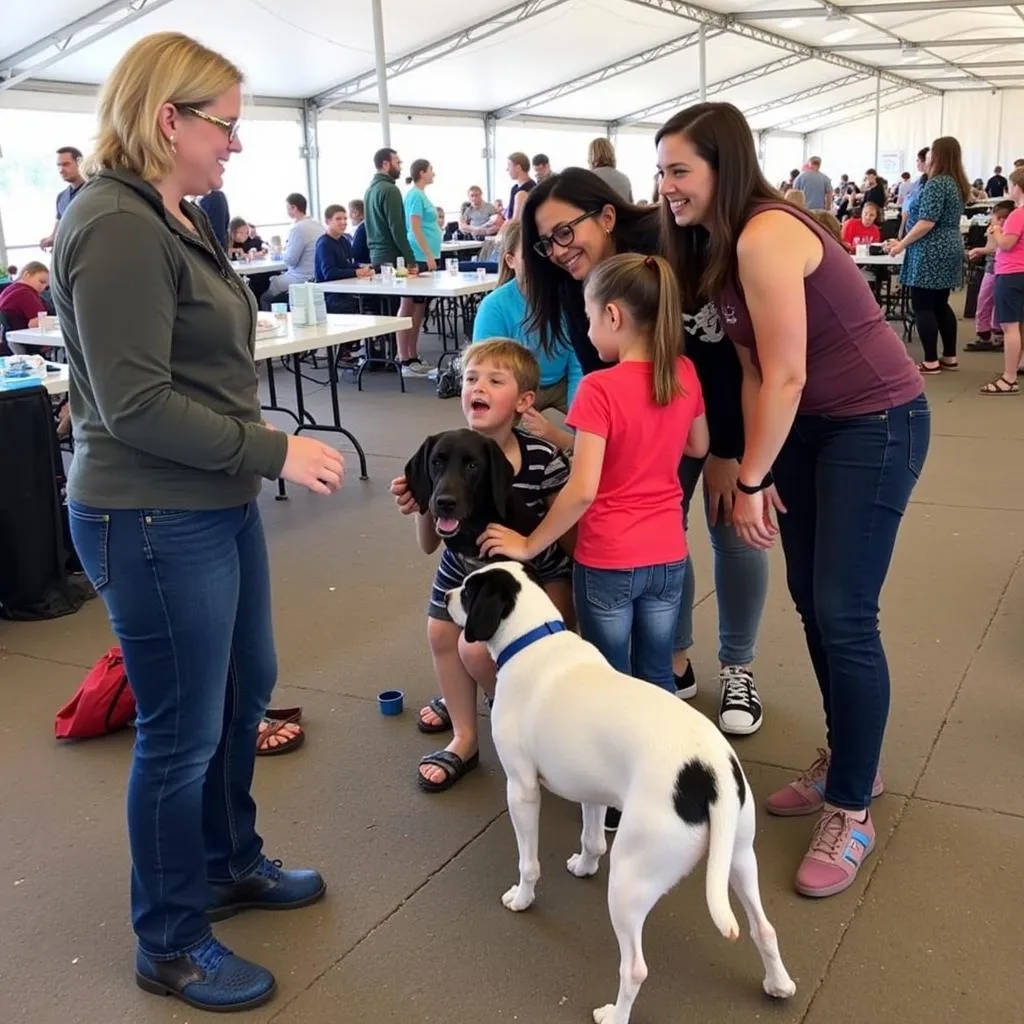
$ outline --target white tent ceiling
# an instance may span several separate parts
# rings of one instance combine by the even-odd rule
[[[733,102],[748,112],[752,127],[805,133],[873,111],[879,85],[883,106],[910,102],[943,91],[1024,87],[1024,7],[977,0],[847,0],[704,0],[704,7],[672,0],[479,0],[467,5],[431,0],[382,0],[390,102],[396,106],[629,123],[657,123],[668,111],[696,99],[699,86],[698,29],[705,25],[708,96]],[[5,19],[0,88],[68,88],[100,84],[126,48],[143,35],[162,30],[186,31],[229,56],[245,70],[253,94],[296,101],[315,97],[319,104],[376,102],[371,0],[304,0],[288,5],[272,0],[49,0],[18,5],[18,17]]]

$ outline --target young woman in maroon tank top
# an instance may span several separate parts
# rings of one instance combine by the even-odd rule
[[[889,674],[877,624],[878,603],[903,513],[923,465],[929,442],[930,418],[920,376],[899,338],[885,321],[866,283],[841,245],[804,212],[780,200],[759,170],[750,128],[740,112],[730,104],[704,102],[676,114],[657,134],[666,251],[677,270],[686,305],[705,295],[713,301],[742,362],[745,445],[732,521],[747,544],[767,549],[781,531],[789,589],[803,621],[809,653],[824,701],[828,743],[810,769],[767,801],[770,813],[784,815],[821,813],[795,881],[797,890],[809,896],[829,896],[850,886],[875,839],[868,805],[883,789],[877,772],[889,701]]]

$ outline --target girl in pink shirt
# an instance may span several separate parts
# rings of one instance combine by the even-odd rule
[[[1021,325],[1024,320],[1024,204],[1024,167],[1014,171],[1009,177],[1010,198],[1017,206],[1001,224],[994,216],[988,232],[995,247],[995,319],[1004,332],[1004,372],[980,389],[983,395],[1007,395],[1019,393],[1017,374],[1022,352]]]
[[[700,385],[691,361],[681,356],[682,324],[678,285],[668,262],[659,257],[622,253],[599,264],[586,280],[585,297],[590,339],[603,362],[614,364],[584,377],[565,421],[577,431],[571,475],[541,525],[527,539],[500,525],[490,525],[481,540],[483,554],[526,560],[547,546],[549,533],[560,536],[579,523],[573,587],[582,636],[596,645],[614,667],[675,693],[672,666],[673,637],[681,598],[687,547],[680,511],[682,496],[677,470],[682,456],[704,457],[709,440]]]

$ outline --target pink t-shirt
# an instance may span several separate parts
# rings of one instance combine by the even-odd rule
[[[997,248],[995,255],[995,271],[996,275],[1024,273],[1024,206],[1019,206],[1007,217],[1002,229],[1003,233],[1018,236],[1017,243],[1007,252]]]
[[[572,428],[606,438],[606,449],[597,495],[579,523],[574,559],[584,566],[600,569],[629,569],[676,562],[686,557],[687,549],[681,514],[682,492],[677,472],[693,421],[705,412],[700,384],[691,360],[678,358],[678,379],[684,392],[666,406],[655,405],[651,393],[652,363],[629,361],[585,375],[565,420]]]

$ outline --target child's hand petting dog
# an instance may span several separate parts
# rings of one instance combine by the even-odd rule
[[[396,504],[403,515],[411,515],[421,511],[416,503],[410,490],[405,476],[401,476],[391,481],[390,490],[395,497]]]
[[[508,527],[499,524],[491,523],[477,541],[484,557],[500,556],[517,561],[524,562],[530,560],[531,555],[528,549],[528,542],[527,538]]]

